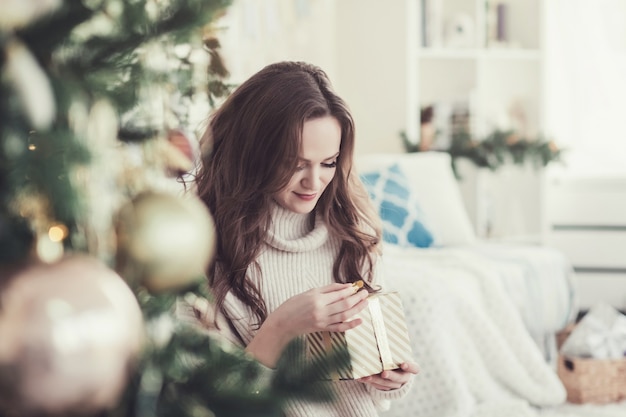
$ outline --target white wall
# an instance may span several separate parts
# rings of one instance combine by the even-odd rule
[[[556,30],[547,30],[546,45],[546,65],[547,129],[549,134],[558,139],[560,146],[567,149],[565,156],[567,163],[565,169],[553,170],[556,175],[592,176],[626,176],[626,136],[623,120],[626,83],[626,0],[551,0],[548,4],[548,27]]]
[[[391,152],[403,150],[399,132],[405,127],[406,87],[406,70],[404,0],[394,0],[383,4],[376,0],[235,0],[220,24],[225,28],[220,34],[223,54],[233,82],[239,83],[266,65],[281,60],[303,60],[316,64],[326,71],[338,92],[348,103],[355,119],[357,134],[357,152]]]
[[[313,63],[324,69],[333,80],[336,76],[334,56],[335,22],[335,0],[234,0],[220,24],[224,27],[219,36],[222,46],[222,52],[234,83],[240,83],[268,64],[283,60],[301,60]]]
[[[406,75],[406,27],[405,4],[404,0],[396,0],[383,2],[375,0],[337,0],[337,41],[336,48],[337,90],[346,100],[352,109],[357,131],[357,153],[390,152],[403,152],[403,146],[399,134],[406,124],[406,106],[407,98]]]

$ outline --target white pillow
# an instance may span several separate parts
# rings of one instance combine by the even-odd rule
[[[416,197],[428,222],[427,226],[434,236],[434,246],[451,246],[471,244],[476,241],[475,232],[466,210],[458,184],[451,167],[451,158],[449,154],[444,152],[417,152],[409,153],[363,154],[356,155],[355,162],[358,174],[364,174],[372,172],[385,170],[396,162],[408,178],[412,192]]]
[[[434,237],[426,226],[427,222],[419,205],[418,199],[413,195],[408,179],[398,164],[393,164],[389,168],[365,173],[361,177],[381,218],[383,226],[383,240],[404,247],[430,247],[434,242]]]

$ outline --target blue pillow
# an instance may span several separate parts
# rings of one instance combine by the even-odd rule
[[[361,178],[381,218],[383,226],[383,241],[405,247],[411,246],[424,248],[433,245],[433,235],[424,224],[424,216],[415,197],[411,194],[407,179],[397,163],[384,170],[362,174]]]

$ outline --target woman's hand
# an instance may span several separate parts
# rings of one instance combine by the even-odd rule
[[[355,327],[361,324],[361,319],[349,320],[367,306],[368,291],[359,291],[355,293],[357,288],[351,284],[342,284],[336,283],[327,286],[313,289],[290,298],[281,305],[268,317],[268,321],[273,321],[286,332],[290,339],[300,335],[321,331],[342,332]]]
[[[377,389],[383,391],[388,391],[401,388],[404,385],[411,379],[411,377],[419,372],[419,367],[416,363],[407,362],[400,364],[400,368],[393,370],[386,370],[376,375],[360,378],[359,381],[368,384]]]
[[[285,346],[294,338],[301,335],[320,331],[343,332],[361,324],[361,319],[349,320],[367,306],[368,291],[359,291],[355,293],[356,287],[351,284],[343,284],[335,283],[327,286],[313,289],[289,298],[274,311],[270,313],[252,341],[248,345],[246,350],[266,366],[273,367]]]

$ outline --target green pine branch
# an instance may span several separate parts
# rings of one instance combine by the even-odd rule
[[[520,137],[512,130],[505,131],[496,129],[480,140],[476,140],[468,132],[462,131],[454,132],[451,136],[451,145],[446,149],[436,149],[450,154],[452,159],[452,166],[458,178],[456,162],[458,158],[467,158],[477,166],[495,171],[508,163],[519,165],[530,163],[536,168],[544,167],[551,163],[561,161],[563,150],[555,146],[553,142],[547,140],[541,136],[533,139]],[[404,131],[400,135],[406,152],[422,152],[419,145],[410,141]]]
[[[72,130],[67,117],[70,107],[77,102],[86,107],[100,99],[107,99],[121,116],[130,114],[140,104],[142,89],[167,85],[189,98],[197,91],[192,78],[192,71],[185,57],[180,58],[176,70],[148,68],[141,59],[146,46],[157,43],[169,48],[179,43],[203,45],[200,30],[229,4],[231,0],[174,0],[150,3],[168,5],[153,13],[147,8],[148,0],[119,1],[115,0],[88,1],[67,0],[55,11],[14,32],[0,32],[0,51],[16,40],[32,54],[48,78],[54,94],[57,116],[49,128],[35,129],[26,116],[26,112],[15,88],[5,77],[0,77],[0,214],[0,222],[8,225],[0,229],[0,248],[13,247],[23,250],[0,251],[0,260],[17,261],[28,254],[28,248],[33,239],[33,232],[16,225],[27,223],[10,208],[19,191],[27,187],[46,199],[51,211],[50,217],[66,224],[77,239],[68,239],[67,244],[73,249],[84,250],[85,239],[80,239],[78,224],[82,221],[81,190],[74,188],[69,175],[73,168],[89,161],[85,139]],[[208,68],[206,89],[212,104],[216,96],[228,94],[229,88],[221,81],[225,74],[214,64],[217,60],[213,49],[207,48],[213,64]],[[119,140],[142,141],[153,138],[164,126],[147,126],[133,121],[120,127]],[[90,28],[94,21],[108,20],[111,28],[105,33]],[[7,56],[0,52],[0,71],[5,72]],[[185,114],[178,116],[185,122]]]
[[[117,140],[146,140],[155,136],[161,126],[145,126],[132,120],[132,111],[142,105],[142,88],[168,87],[188,97],[196,92],[189,59],[171,54],[172,60],[178,59],[176,70],[155,69],[145,64],[144,55],[148,46],[160,43],[165,49],[180,44],[199,43],[209,55],[206,87],[210,103],[229,92],[231,87],[223,82],[228,73],[218,53],[219,43],[215,38],[202,39],[199,31],[229,4],[231,0],[170,0],[166,2],[149,2],[163,8],[152,12],[146,8],[148,0],[65,0],[57,11],[15,31],[0,32],[0,51],[4,51],[10,43],[22,46],[33,56],[50,83],[57,115],[49,126],[34,128],[22,90],[6,76],[8,55],[0,52],[0,264],[16,264],[27,258],[34,240],[34,232],[28,218],[15,210],[14,205],[18,195],[25,192],[31,196],[41,196],[49,204],[50,216],[70,227],[69,248],[80,252],[87,250],[79,234],[89,225],[81,203],[82,190],[72,181],[71,173],[77,166],[90,164],[91,150],[89,139],[74,129],[69,117],[72,106],[79,105],[87,112],[96,101],[103,99],[111,103],[120,116],[130,116],[131,121],[120,128]],[[173,312],[178,294],[168,293],[154,295],[133,287],[143,313],[147,331],[147,344],[119,403],[114,409],[99,413],[97,417],[226,416],[282,416],[285,404],[292,398],[303,398],[315,401],[331,401],[333,393],[323,388],[317,368],[302,366],[303,346],[294,342],[281,357],[276,370],[270,371],[251,358],[241,348],[229,347],[219,337],[210,335],[195,327],[178,322]],[[90,32],[90,25],[98,19],[110,19],[109,31]],[[161,319],[175,324],[165,335],[153,333]],[[199,287],[186,289],[209,299],[206,288]],[[346,360],[340,353],[328,360]]]
[[[186,417],[205,416],[228,417],[282,417],[286,403],[295,398],[318,402],[325,402],[334,400],[334,392],[322,381],[325,377],[317,364],[303,362],[306,346],[299,340],[292,342],[279,358],[276,369],[272,370],[263,366],[242,349],[194,325],[177,320],[174,313],[176,298],[187,292],[207,296],[205,284],[195,284],[177,294],[152,294],[140,289],[135,289],[146,321],[146,329],[159,329],[158,323],[163,321],[173,323],[172,329],[162,332],[148,331],[146,345],[140,362],[122,400],[117,407],[102,417],[164,417],[169,416]],[[335,367],[347,361],[348,354],[346,350],[329,353],[325,359],[329,367]]]

